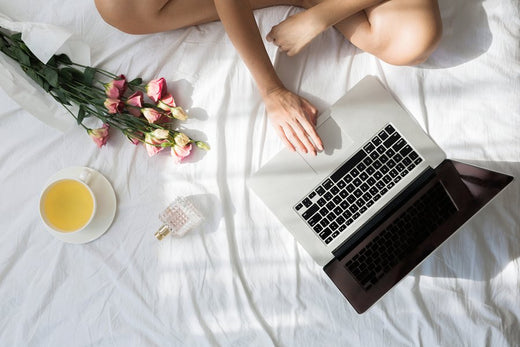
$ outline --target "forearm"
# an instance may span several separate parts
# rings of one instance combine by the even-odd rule
[[[282,83],[275,72],[265,48],[249,2],[242,0],[215,0],[215,6],[221,21],[230,39],[253,76],[263,98],[274,90],[283,87]]]

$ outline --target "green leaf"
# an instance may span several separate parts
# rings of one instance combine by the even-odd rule
[[[137,78],[127,83],[130,85],[133,86],[137,86],[142,84],[142,78]]]
[[[37,72],[30,68],[26,67],[22,67],[22,68],[28,76],[36,82],[40,87],[44,88],[44,81],[37,73]]]
[[[31,64],[30,58],[29,55],[24,52],[21,48],[17,48],[15,52],[18,61],[21,65],[30,66]]]
[[[64,67],[66,68],[62,68],[60,71],[61,74],[64,74],[64,78],[66,78],[66,81],[70,82],[73,81],[82,81],[83,79],[83,73],[78,70],[74,68],[68,67]]]
[[[43,70],[43,74],[44,74],[46,80],[52,87],[57,88],[59,87],[59,79],[58,72],[55,70],[49,67],[45,67]]]
[[[80,105],[78,114],[77,118],[77,122],[79,126],[80,125],[85,117],[86,115],[86,114],[85,110],[83,106],[81,106]]]
[[[96,73],[96,69],[95,69],[91,67],[86,67],[83,74],[83,79],[84,83],[88,85],[92,85],[93,81],[94,81],[94,77]]]
[[[71,105],[67,97],[64,92],[60,89],[56,89],[52,92],[54,92],[57,100],[61,103],[65,105]]]
[[[16,33],[12,35],[11,34],[11,38],[13,41],[20,42],[22,41],[22,33]]]
[[[56,59],[56,61],[62,64],[67,65],[71,65],[73,63],[71,59],[65,54],[61,54],[59,55],[55,55]]]

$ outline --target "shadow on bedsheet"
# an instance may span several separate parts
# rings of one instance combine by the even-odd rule
[[[425,276],[432,277],[465,279],[477,281],[490,281],[502,272],[512,262],[518,261],[520,255],[520,162],[500,162],[460,160],[477,166],[508,174],[514,177],[514,181],[500,193],[476,215],[471,219],[452,237],[443,244],[418,267],[412,272],[410,276]]]
[[[444,68],[456,66],[472,60],[486,52],[490,47],[492,40],[492,35],[490,30],[486,13],[481,0],[439,0],[440,11],[443,24],[443,35],[438,48],[421,67],[428,68]]]

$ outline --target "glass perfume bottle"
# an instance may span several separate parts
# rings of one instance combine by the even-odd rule
[[[159,240],[161,240],[170,233],[175,236],[181,237],[189,231],[200,224],[204,220],[201,214],[188,199],[182,197],[178,197],[165,209],[159,214],[159,219],[164,223],[155,234],[155,237]]]

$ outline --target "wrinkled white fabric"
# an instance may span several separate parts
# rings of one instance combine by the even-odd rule
[[[0,12],[19,21],[54,24],[75,33],[91,47],[92,64],[131,78],[165,77],[177,103],[186,109],[191,118],[180,125],[189,134],[212,145],[210,152],[195,151],[186,163],[176,166],[166,152],[151,158],[114,131],[108,145],[99,150],[80,126],[61,133],[37,120],[0,90],[0,137],[2,141],[0,155],[0,345],[13,346],[271,346],[518,346],[520,309],[520,184],[516,181],[363,316],[357,314],[321,270],[246,185],[245,180],[283,146],[266,120],[260,96],[247,70],[218,22],[166,33],[138,36],[125,35],[103,22],[91,0],[51,0],[37,5],[31,0],[0,0]],[[417,67],[393,67],[353,47],[332,29],[325,32],[296,57],[277,56],[274,45],[266,46],[284,83],[324,110],[366,75],[376,75],[451,158],[468,161],[520,177],[520,46],[519,2],[515,0],[441,0],[440,6],[445,32],[439,48],[425,65]],[[54,239],[44,228],[38,217],[38,200],[45,181],[58,170],[71,166],[89,166],[106,175],[116,191],[118,206],[113,226],[101,238],[84,245],[70,245]],[[177,196],[189,196],[207,218],[204,225],[179,239],[169,237],[159,242],[152,236],[161,223],[156,216]],[[273,25],[300,10],[285,6],[256,11],[256,18],[264,37]],[[18,93],[29,92],[21,84]]]

